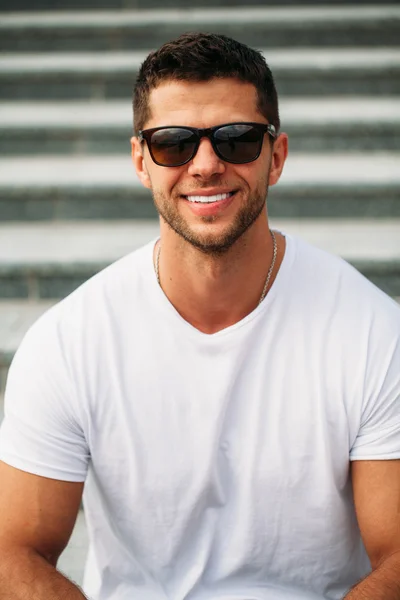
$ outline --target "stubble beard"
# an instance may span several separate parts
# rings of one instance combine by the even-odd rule
[[[226,253],[243,235],[253,224],[261,214],[265,206],[268,190],[268,186],[265,182],[264,185],[258,187],[253,194],[249,196],[247,203],[240,208],[231,225],[224,232],[219,235],[213,234],[198,234],[192,230],[187,222],[178,211],[176,207],[177,203],[173,200],[168,199],[162,192],[153,191],[153,197],[156,208],[159,214],[171,229],[187,242],[198,249],[205,254],[212,256],[217,256]],[[209,216],[199,217],[203,223],[211,223],[217,220],[219,217]]]

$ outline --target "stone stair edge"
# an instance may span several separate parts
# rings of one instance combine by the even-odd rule
[[[52,11],[56,10],[62,12],[75,11],[90,11],[94,8],[108,10],[117,8],[122,11],[133,9],[143,9],[148,8],[149,4],[155,9],[165,8],[166,5],[176,8],[177,5],[186,8],[187,4],[179,0],[142,0],[96,0],[96,3],[91,0],[37,0],[35,5],[38,10],[48,11]],[[0,13],[4,14],[16,12],[31,12],[33,3],[29,0],[3,0],[0,6]],[[289,6],[297,6],[303,4],[303,0],[252,0],[251,4],[255,6],[263,5],[274,6],[282,5]],[[346,0],[308,0],[304,3],[311,6],[318,4],[332,6],[346,6]],[[218,5],[225,8],[230,9],[242,4],[241,0],[219,0]],[[352,0],[352,5],[359,5],[363,6],[376,4],[376,0]],[[192,4],[203,6],[216,5],[212,0],[203,0],[200,2],[197,0]],[[384,4],[397,6],[396,0],[386,0]]]
[[[299,21],[314,22],[319,23],[327,19],[335,24],[352,23],[376,23],[380,20],[393,19],[400,19],[400,8],[390,4],[383,4],[378,6],[349,4],[344,6],[287,6],[283,7],[269,6],[257,6],[204,9],[198,8],[138,9],[113,10],[71,11],[44,11],[7,13],[1,17],[0,28],[8,31],[12,28],[30,28],[44,29],[49,26],[62,29],[67,28],[82,27],[95,29],[99,26],[114,27],[137,27],[154,23],[162,25],[175,23],[178,19],[180,23],[216,23],[239,22],[243,24],[254,23],[275,26],[280,23],[287,25],[292,23],[298,26]]]
[[[175,8],[183,4],[182,8],[187,8],[187,4],[182,3],[178,0],[154,0],[150,2],[147,0],[112,0],[98,0],[94,3],[90,0],[38,0],[35,4],[38,10],[55,12],[86,11],[105,9],[103,10],[117,9],[122,11],[134,9],[144,9],[150,5],[155,9],[165,8],[166,5]],[[332,6],[346,6],[346,0],[306,0],[306,3],[302,0],[252,0],[250,5],[255,6],[265,5],[273,7],[280,5],[295,7],[304,4],[311,6],[317,5]],[[5,14],[19,12],[32,12],[32,4],[30,0],[3,0],[0,6],[0,13]],[[241,0],[219,0],[218,5],[228,9],[241,5]],[[352,0],[350,4],[364,6],[376,4],[376,0]],[[211,0],[202,0],[201,6],[209,6],[209,1],[213,6],[216,3]],[[396,0],[386,0],[385,5],[397,5]]]
[[[324,47],[346,46],[350,44],[372,47],[398,47],[398,29],[400,18],[397,8],[386,4],[382,9],[376,6],[360,6],[358,10],[354,4],[349,7],[310,7],[284,8],[253,6],[247,10],[242,7],[199,9],[175,9],[134,11],[82,12],[66,12],[64,17],[60,12],[44,13],[27,17],[23,14],[15,15],[0,27],[0,49],[4,52],[35,52],[50,51],[59,54],[67,50],[74,53],[78,51],[93,50],[147,49],[149,39],[156,47],[186,31],[206,31],[225,34],[255,47],[267,46],[271,48],[283,46],[302,47]]]
[[[8,230],[9,236],[3,236],[7,229],[3,227],[0,233],[0,298],[63,298],[103,268],[158,236],[159,230],[156,220],[145,230],[133,222],[90,224],[75,223],[51,225],[45,235],[43,223],[31,229],[30,236],[26,223],[20,230],[20,235],[16,235],[16,227]],[[400,295],[400,248],[398,242],[400,234],[400,218],[376,222],[366,222],[352,219],[340,220],[321,220],[277,219],[271,218],[272,227],[290,234],[294,234],[319,247],[342,257],[392,297]]]
[[[0,224],[0,269],[5,273],[12,269],[29,269],[35,265],[51,269],[55,266],[64,265],[67,270],[99,264],[105,264],[126,254],[157,237],[159,233],[159,225],[157,219],[149,219],[141,221],[131,220],[97,221],[67,221]],[[272,226],[287,233],[296,235],[336,254],[353,259],[382,262],[389,264],[400,261],[400,218],[373,219],[333,218],[304,219],[276,218],[271,216]]]
[[[66,277],[75,279],[80,278],[84,281],[96,273],[106,268],[111,264],[123,256],[123,253],[107,260],[72,262],[64,261],[31,262],[24,263],[22,262],[5,265],[0,262],[0,278],[6,277],[19,278],[54,278],[58,279]],[[374,257],[356,257],[344,254],[343,258],[357,269],[361,271],[370,270],[383,274],[400,276],[400,256],[396,256],[380,258]],[[397,231],[396,235],[400,235]]]
[[[71,101],[38,102],[32,101],[0,102],[0,129],[5,129],[31,127],[56,127],[60,129],[67,129],[73,126],[87,128],[132,127],[133,114],[131,101],[112,100],[92,101],[71,100]],[[299,125],[304,124],[309,125],[355,123],[368,123],[372,120],[377,123],[395,123],[400,122],[400,101],[396,98],[388,96],[376,98],[365,96],[360,98],[352,97],[331,96],[327,98],[309,98],[305,97],[291,98],[282,98],[279,102],[281,122]]]
[[[135,69],[138,69],[149,52],[143,51],[101,51],[95,52],[26,53],[4,53],[0,55],[0,76],[23,74],[39,74],[43,77],[47,74],[80,74],[95,73],[100,74],[114,73],[125,73],[133,77]],[[291,71],[300,69],[333,70],[350,71],[356,68],[368,72],[378,72],[383,68],[400,68],[400,48],[381,47],[374,48],[346,47],[323,49],[319,48],[317,53],[313,48],[272,49],[260,49],[273,71]]]
[[[142,188],[136,174],[127,148],[127,153],[122,155],[47,155],[0,157],[0,189],[47,188],[57,189],[79,187],[93,189],[105,187],[116,188]],[[289,155],[279,186],[314,185],[327,184],[338,188],[353,185],[400,186],[400,152],[391,152],[363,153],[359,152],[335,153],[293,153]]]

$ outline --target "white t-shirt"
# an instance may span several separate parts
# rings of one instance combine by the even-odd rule
[[[371,570],[355,517],[348,460],[400,458],[400,311],[397,305],[346,263],[287,235],[287,249],[278,275],[264,302],[242,321],[211,336],[200,332],[181,318],[158,286],[153,266],[153,242],[107,268],[45,314],[28,332],[11,366],[5,401],[5,417],[1,433],[0,458],[13,466],[42,476],[71,481],[86,481],[84,500],[91,545],[86,594],[97,600],[233,600],[336,600]]]

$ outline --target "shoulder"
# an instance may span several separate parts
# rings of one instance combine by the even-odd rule
[[[70,295],[67,300],[71,299],[72,301],[81,300],[91,296],[96,296],[100,293],[107,291],[115,296],[122,292],[131,290],[153,274],[153,251],[155,240],[123,257],[102,270],[88,280]]]
[[[143,297],[149,298],[152,287],[152,249],[155,242],[151,243],[123,257],[98,273],[44,313],[28,330],[16,354],[31,356],[38,348],[46,352],[47,357],[52,351],[55,356],[67,351],[73,351],[80,345],[90,346],[101,340],[104,331],[112,320],[114,315],[118,315],[124,323]]]
[[[296,238],[288,236],[288,249],[289,267],[286,271],[284,294],[284,303],[294,331],[299,330],[306,332],[307,340],[316,341],[320,352],[328,352],[335,362],[343,371],[352,372],[351,378],[358,372],[360,380],[369,373],[368,377],[377,370],[386,371],[389,363],[394,363],[400,358],[400,308],[397,302],[372,283],[352,266],[339,257],[330,254]]]
[[[295,237],[287,236],[292,249],[292,275],[295,279],[296,289],[310,302],[312,306],[325,305],[335,309],[335,314],[341,314],[346,318],[352,317],[356,321],[366,319],[380,319],[400,328],[400,309],[399,304],[369,280],[359,271],[340,257],[329,253]]]

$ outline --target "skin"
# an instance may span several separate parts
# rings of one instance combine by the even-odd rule
[[[233,243],[222,251],[205,251],[198,246],[226,243],[240,220],[237,215],[253,210],[266,195],[268,185],[274,185],[279,179],[287,154],[287,136],[282,133],[273,146],[265,142],[260,158],[247,165],[232,165],[222,162],[216,157],[208,140],[203,138],[198,154],[190,164],[177,168],[157,167],[135,137],[132,141],[133,160],[142,183],[153,191],[160,212],[167,211],[175,226],[180,223],[196,240],[197,246],[187,241],[161,217],[161,284],[168,298],[189,323],[207,333],[213,333],[236,322],[256,308],[271,260],[272,248],[266,209],[263,205],[258,217]],[[56,570],[57,560],[68,542],[77,517],[84,483],[62,482],[26,473],[0,462],[0,600],[79,600],[85,597],[77,587]],[[348,600],[400,600],[400,461],[358,461],[351,464],[355,503],[360,529],[374,572],[348,594]],[[232,80],[196,84],[168,83],[154,90],[151,95],[151,117],[146,127],[175,124],[205,127],[227,122],[227,116],[234,121],[265,121],[256,108],[254,87]],[[200,188],[204,191],[220,183],[239,191],[235,198],[220,214],[205,219],[195,215],[181,195]],[[279,252],[274,277],[278,271],[284,252],[284,238],[278,235]]]
[[[199,149],[192,161],[180,167],[160,167],[152,161],[146,144],[141,145],[136,137],[132,138],[132,159],[142,185],[152,190],[155,203],[160,215],[160,235],[162,250],[160,257],[160,277],[163,290],[176,309],[188,322],[201,331],[211,334],[232,325],[250,313],[258,304],[272,258],[272,245],[265,202],[269,186],[278,182],[284,166],[288,150],[288,137],[282,132],[272,147],[266,135],[260,157],[251,163],[240,165],[231,164],[218,158],[207,138],[202,138]],[[253,85],[230,79],[217,79],[204,83],[169,81],[153,90],[150,95],[150,118],[144,128],[166,125],[185,125],[203,128],[230,122],[268,122],[257,110],[256,90]],[[232,202],[210,218],[195,214],[191,205],[183,196],[196,193],[211,194],[230,190],[236,192]],[[271,284],[278,271],[284,252],[285,242],[283,236],[278,235],[278,257]],[[247,229],[242,223],[251,224]]]
[[[0,600],[65,600],[80,600],[85,598],[82,591],[55,569],[57,560],[69,541],[77,517],[83,490],[83,483],[73,483],[54,480],[27,473],[0,462]]]
[[[390,461],[353,461],[351,471],[355,506],[359,526],[363,541],[372,565],[373,572],[349,592],[346,596],[346,600],[400,600],[400,459]]]

